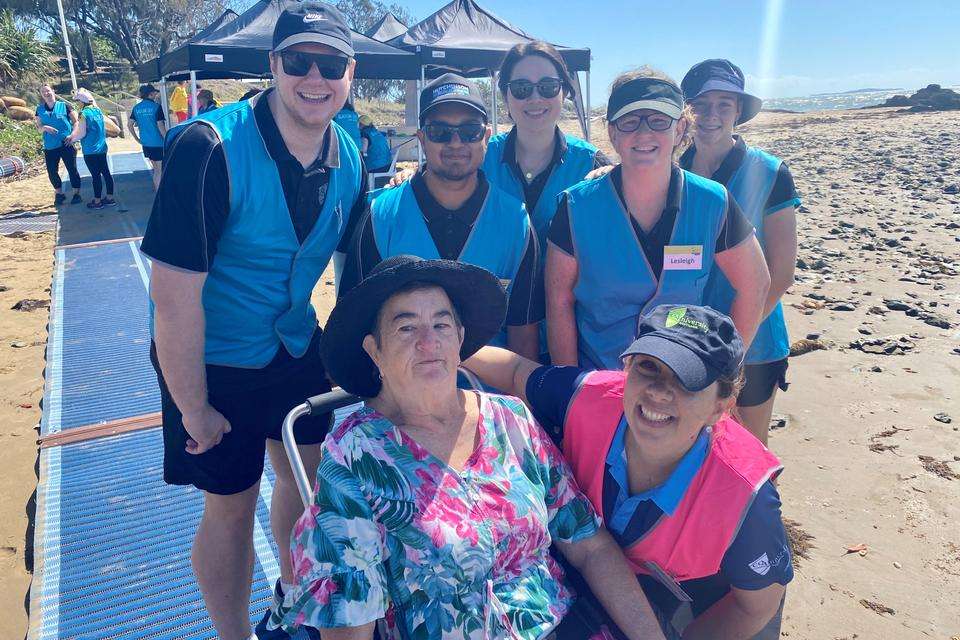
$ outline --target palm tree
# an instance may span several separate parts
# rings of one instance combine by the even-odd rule
[[[11,84],[17,89],[21,89],[29,83],[43,78],[51,69],[51,52],[45,43],[38,38],[36,28],[19,25],[12,12],[8,10],[0,11],[0,84]]]

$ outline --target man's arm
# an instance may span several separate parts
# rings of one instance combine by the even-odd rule
[[[229,422],[208,403],[204,353],[204,313],[201,299],[206,273],[190,272],[153,261],[151,273],[150,293],[154,306],[155,343],[159,362],[165,383],[177,407],[182,414],[184,427],[191,437],[186,446],[188,453],[200,454],[219,444],[224,434],[231,430]]]
[[[131,115],[127,121],[127,126],[128,130],[137,142],[142,145],[138,132],[136,124],[136,120]]]
[[[608,614],[626,635],[633,640],[663,640],[663,635],[658,622],[638,581],[630,569],[621,549],[606,530],[602,528],[594,535],[573,543],[557,541],[557,546],[567,559],[582,575]]]
[[[745,590],[732,587],[730,592],[695,619],[683,631],[683,640],[746,640],[751,638],[763,628],[777,612],[785,592],[785,585],[773,584],[760,590]]]

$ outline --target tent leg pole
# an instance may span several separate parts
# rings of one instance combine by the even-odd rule
[[[493,135],[498,135],[498,111],[497,82],[498,72],[492,69],[491,74],[491,83],[492,105],[493,109],[492,113]]]
[[[192,98],[190,111],[189,116],[193,117],[197,115],[197,89],[196,72],[191,70],[190,75],[191,96]]]
[[[591,142],[591,117],[590,82],[590,72],[588,68],[585,73],[586,79],[585,84],[586,112],[585,116],[586,122],[586,141]]]
[[[161,104],[165,120],[169,127],[169,115],[168,100],[166,88],[166,76],[160,78],[160,86]]]
[[[417,93],[417,103],[418,125],[419,128],[420,99],[420,94],[425,86],[425,67],[421,64],[421,78]],[[422,145],[420,143],[418,138],[417,144],[418,154],[418,170],[422,167],[424,158],[423,157]]]

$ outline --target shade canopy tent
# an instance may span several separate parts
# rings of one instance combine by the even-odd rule
[[[187,42],[152,61],[140,65],[137,70],[141,82],[150,82],[162,79],[185,79],[193,77],[197,79],[252,78],[270,76],[267,54],[272,46],[272,33],[279,14],[288,6],[300,0],[261,0],[234,19],[212,30],[205,30]],[[419,64],[414,53],[398,49],[353,31],[353,40],[357,64],[355,77],[377,79],[419,79]]]
[[[506,52],[515,45],[535,41],[533,37],[482,7],[473,0],[454,0],[386,43],[417,54],[421,67],[421,79],[438,76],[447,71],[454,71],[470,77],[489,77],[494,80]],[[589,109],[589,92],[586,97],[587,105],[585,109],[576,72],[585,71],[589,88],[590,50],[585,48],[579,49],[555,45],[575,79],[575,95],[573,101],[584,133],[589,138],[586,116]],[[493,91],[494,107],[496,103],[496,91]],[[496,109],[494,108],[494,123],[496,126]]]
[[[378,21],[365,32],[366,36],[371,38],[380,42],[385,42],[393,38],[406,32],[407,28],[392,12],[388,12]]]

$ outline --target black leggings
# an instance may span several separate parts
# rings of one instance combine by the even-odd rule
[[[114,182],[108,166],[106,153],[96,154],[84,155],[85,162],[91,174],[95,199],[100,199],[102,191],[101,176],[106,185],[106,191],[107,197],[112,197],[114,190]]]
[[[59,176],[59,162],[62,160],[68,172],[71,185],[75,190],[79,190],[81,185],[81,181],[79,173],[77,169],[76,158],[77,153],[74,145],[66,145],[56,149],[44,149],[44,158],[48,177],[53,187],[58,191],[62,188],[62,182]]]

